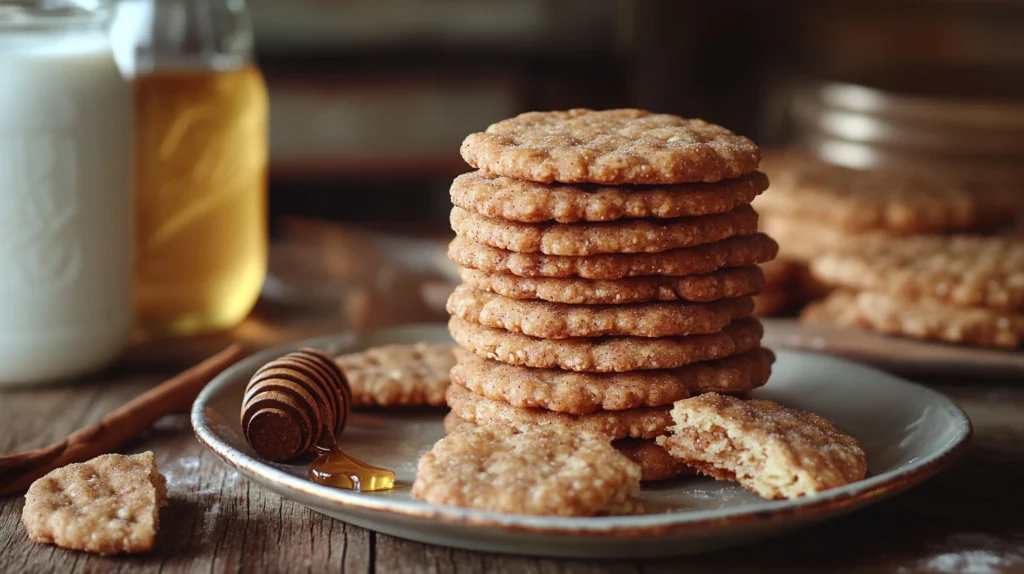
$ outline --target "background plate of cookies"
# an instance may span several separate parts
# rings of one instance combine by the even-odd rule
[[[710,416],[740,422],[729,431],[754,445],[768,445],[780,434],[789,438],[793,450],[814,464],[790,460],[788,472],[812,484],[826,484],[837,465],[821,464],[835,454],[813,449],[847,450],[832,429],[840,429],[856,440],[866,457],[866,477],[814,493],[774,492],[770,475],[746,489],[716,472],[710,459],[703,477],[685,472],[664,480],[646,481],[625,499],[612,492],[600,502],[615,503],[592,516],[564,516],[589,500],[578,492],[544,491],[534,484],[517,498],[515,484],[504,486],[509,494],[445,473],[458,468],[443,458],[465,456],[467,442],[451,438],[461,431],[451,426],[446,440],[446,408],[381,407],[366,390],[350,415],[337,443],[352,456],[395,472],[394,488],[377,492],[359,492],[319,485],[306,476],[310,455],[287,462],[272,462],[259,455],[248,442],[239,415],[250,379],[266,364],[300,347],[320,349],[330,357],[348,356],[349,372],[380,361],[353,354],[368,349],[441,348],[452,340],[444,325],[415,325],[365,334],[342,334],[253,355],[222,374],[203,391],[192,409],[192,422],[199,440],[250,481],[326,515],[390,535],[444,546],[505,553],[571,557],[642,557],[712,551],[778,535],[874,502],[923,481],[949,464],[964,448],[972,430],[966,415],[948,398],[925,387],[840,359],[794,351],[779,351],[767,384],[750,392],[743,408],[779,403],[776,409],[818,413],[809,420],[818,425],[810,435],[790,433],[784,426],[795,420],[781,413],[757,414],[716,400],[693,406],[689,413],[673,412],[673,416]],[[506,456],[504,474],[529,483],[542,471],[521,461],[550,445],[577,444],[571,457],[600,463],[612,490],[640,477],[613,473],[616,453],[562,437],[582,433],[548,425],[534,443],[488,431],[483,449],[496,440],[515,445],[516,453],[487,451],[490,456]],[[445,382],[430,378],[430,363],[443,370],[449,364],[430,352],[393,359],[402,380],[415,382],[404,389],[374,387],[393,404],[426,403]],[[439,492],[453,498],[452,486],[473,492],[501,511],[466,508],[465,500],[450,498],[451,503],[434,503]],[[686,448],[684,435],[663,442],[669,450]],[[537,502],[542,500],[555,515],[538,515]],[[818,422],[823,417],[836,425]]]

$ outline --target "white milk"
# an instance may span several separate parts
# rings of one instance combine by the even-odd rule
[[[67,23],[55,26],[48,17],[25,24],[0,12],[0,385],[41,383],[82,375],[111,363],[126,346],[132,323],[132,248],[131,201],[132,97],[129,83],[121,77],[111,54],[105,30],[94,23]]]

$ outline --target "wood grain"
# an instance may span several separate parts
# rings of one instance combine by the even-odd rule
[[[472,573],[503,572],[567,573],[772,572],[954,572],[961,571],[1004,572],[1024,571],[1024,488],[1024,384],[973,384],[967,381],[962,384],[943,383],[940,387],[966,409],[977,427],[972,448],[959,463],[919,488],[855,514],[773,541],[712,555],[650,561],[618,562],[568,561],[492,555],[435,547],[375,534],[317,514],[256,487],[222,464],[195,441],[185,415],[167,417],[126,447],[125,453],[153,449],[169,483],[170,504],[162,513],[162,528],[155,551],[144,556],[105,558],[29,543],[20,524],[22,497],[0,499],[0,572],[325,572],[378,573],[401,572]],[[0,392],[0,455],[41,446],[97,419],[163,379],[171,373],[118,373],[68,387]]]

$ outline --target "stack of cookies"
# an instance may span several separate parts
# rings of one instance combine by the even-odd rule
[[[525,430],[547,427],[611,436],[617,447],[640,464],[644,480],[667,478],[688,470],[652,441],[672,425],[671,406],[675,401],[704,392],[741,393],[766,383],[774,356],[760,345],[762,326],[752,316],[755,295],[764,287],[764,274],[757,265],[775,258],[777,244],[758,230],[758,216],[749,203],[769,185],[766,177],[757,171],[760,153],[753,141],[707,122],[634,110],[528,113],[498,123],[465,139],[461,156],[477,170],[453,181],[451,224],[457,235],[448,254],[460,267],[463,282],[448,299],[451,334],[460,346],[446,399],[453,412],[449,425],[508,426]]]
[[[814,259],[810,269],[817,279],[837,289],[823,301],[808,306],[801,315],[804,321],[865,328],[885,333],[953,343],[1012,348],[1019,347],[1024,339],[1024,238],[1005,236],[986,237],[965,235],[933,236],[899,238],[884,242],[855,244]]]
[[[1012,222],[1016,212],[1015,200],[1007,193],[973,188],[950,180],[906,173],[856,170],[829,164],[795,150],[778,150],[767,154],[760,167],[772,180],[772,192],[757,198],[754,204],[761,215],[760,228],[780,243],[780,260],[789,262],[784,273],[778,273],[777,286],[770,287],[759,302],[762,309],[773,311],[789,305],[798,305],[827,294],[829,289],[807,272],[811,260],[861,242],[887,241],[893,238],[925,234],[946,234],[960,232],[987,232]]]

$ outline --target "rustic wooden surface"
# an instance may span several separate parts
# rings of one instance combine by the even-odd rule
[[[168,417],[123,450],[130,452],[152,449],[169,481],[170,506],[162,511],[162,528],[156,550],[145,556],[105,558],[30,543],[20,524],[22,497],[0,499],[0,572],[457,572],[678,572],[682,571],[777,572],[955,572],[986,573],[1024,571],[1024,382],[994,383],[950,381],[934,385],[954,398],[968,412],[976,427],[971,449],[952,468],[914,490],[847,517],[773,541],[713,555],[648,561],[596,562],[522,558],[452,550],[400,540],[329,519],[264,491],[223,465],[194,439],[185,414]],[[75,386],[0,392],[0,454],[41,446],[93,421],[170,374],[136,366],[126,366]]]

